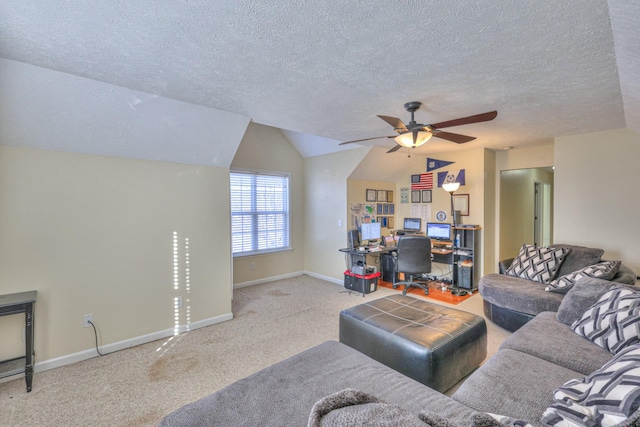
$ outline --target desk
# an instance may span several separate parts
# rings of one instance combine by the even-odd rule
[[[395,251],[397,250],[396,246],[376,246],[372,247],[364,247],[364,250],[359,250],[356,248],[343,248],[338,250],[351,256],[351,264],[350,269],[353,265],[353,261],[354,257],[361,260],[363,266],[366,266],[366,255],[377,256]]]
[[[0,362],[0,378],[6,377],[23,373],[25,374],[27,393],[32,390],[34,350],[34,323],[33,314],[37,291],[28,291],[28,292],[0,295],[0,316],[25,313],[25,340],[26,352],[25,356]]]

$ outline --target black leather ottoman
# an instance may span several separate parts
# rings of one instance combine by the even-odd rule
[[[435,304],[408,296],[393,295],[355,306],[341,311],[339,321],[339,341],[394,369],[440,392],[446,391],[479,366],[486,357],[487,351],[487,332],[484,318],[473,314]]]

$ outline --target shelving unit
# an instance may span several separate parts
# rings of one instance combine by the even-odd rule
[[[470,292],[477,290],[477,286],[480,279],[480,269],[476,267],[476,263],[479,259],[480,251],[480,226],[456,226],[454,229],[453,270],[453,283],[457,285],[460,289]]]

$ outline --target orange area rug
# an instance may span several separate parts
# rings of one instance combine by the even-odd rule
[[[471,295],[459,296],[453,295],[449,289],[443,291],[440,284],[437,282],[429,282],[428,286],[429,288],[429,294],[425,296],[424,290],[414,287],[410,288],[407,293],[413,296],[421,297],[427,299],[431,299],[455,305],[460,303],[471,297]],[[404,285],[400,285],[395,289],[393,289],[392,283],[380,280],[378,282],[378,287],[382,287],[397,291],[401,294],[404,289]]]

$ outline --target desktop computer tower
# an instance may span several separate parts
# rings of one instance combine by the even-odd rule
[[[457,283],[459,288],[464,289],[472,289],[472,271],[473,267],[466,267],[458,264],[457,269]]]
[[[395,261],[395,257],[391,254],[386,253],[381,255],[381,263],[382,279],[386,282],[394,283],[395,282],[394,278],[396,275]]]

